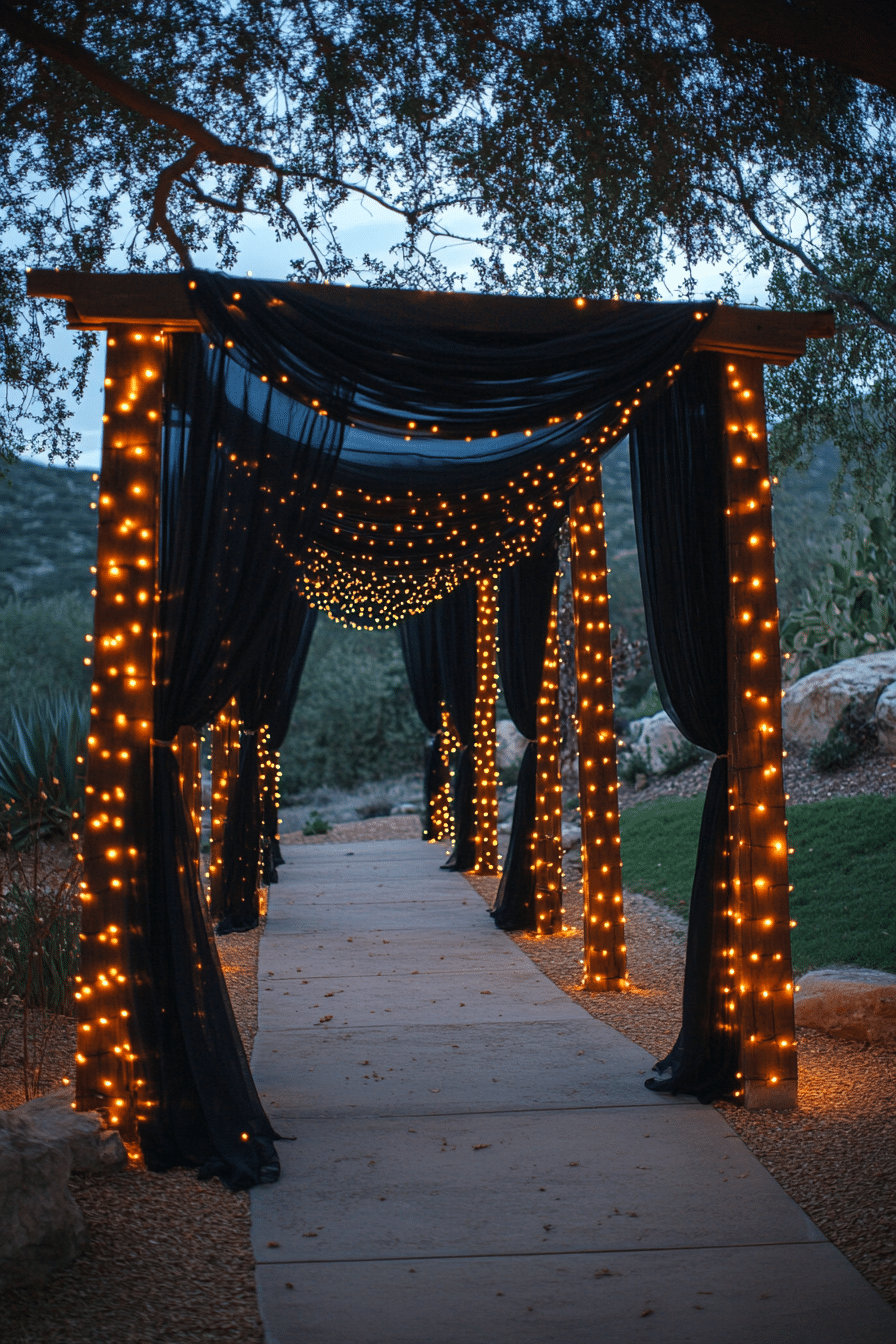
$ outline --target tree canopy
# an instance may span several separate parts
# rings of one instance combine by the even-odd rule
[[[476,284],[489,292],[664,297],[663,278],[672,261],[718,269],[718,296],[734,302],[742,275],[767,275],[769,300],[778,307],[835,307],[839,335],[768,380],[779,461],[799,461],[819,439],[834,436],[866,500],[880,492],[896,463],[896,117],[896,61],[871,1],[806,0],[814,21],[784,0],[737,8],[721,0],[322,0],[105,0],[38,0],[25,6],[0,2],[0,48],[3,247],[0,372],[7,388],[2,440],[5,453],[21,452],[34,420],[37,446],[68,453],[65,395],[83,383],[91,338],[82,334],[79,360],[62,370],[45,355],[40,335],[59,315],[25,304],[24,265],[103,269],[123,238],[129,268],[177,269],[211,246],[223,268],[234,266],[243,229],[258,216],[294,245],[293,275],[441,289],[458,284],[442,244],[459,234],[476,241]],[[370,198],[402,219],[405,233],[388,261],[345,251],[335,213],[351,196]]]

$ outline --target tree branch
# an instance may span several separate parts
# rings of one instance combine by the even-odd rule
[[[18,12],[4,0],[0,0],[0,28],[27,47],[77,72],[96,87],[107,93],[123,106],[153,122],[177,132],[190,140],[215,163],[242,165],[274,171],[280,171],[268,153],[223,141],[190,114],[184,113],[130,85],[124,80],[106,70],[88,49],[46,29]]]
[[[167,213],[167,204],[173,184],[178,179],[194,165],[202,151],[194,144],[182,157],[166,167],[159,173],[153,198],[153,205],[149,227],[151,233],[158,229],[162,232],[181,262],[185,270],[192,266],[192,260],[188,249],[172,225]]]
[[[762,221],[750,199],[739,167],[735,164],[730,164],[731,169],[738,185],[739,196],[735,197],[716,191],[715,194],[742,209],[752,225],[766,241],[795,257],[831,298],[846,303],[866,316],[873,325],[892,338],[896,338],[896,323],[881,313],[856,292],[842,287],[832,280],[818,262],[797,243],[775,233]]]

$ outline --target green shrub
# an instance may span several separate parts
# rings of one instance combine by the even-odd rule
[[[790,675],[800,676],[854,656],[896,647],[896,534],[888,521],[881,516],[868,520],[868,532],[862,540],[843,542],[834,557],[827,562],[824,572],[805,590],[803,602],[792,611],[782,627],[781,638],[786,660],[791,663]]]
[[[0,602],[0,730],[9,726],[9,706],[14,705],[25,706],[58,692],[87,693],[90,682],[90,672],[83,660],[89,650],[84,636],[92,631],[92,601],[77,594],[64,594],[27,601],[11,600]]]
[[[330,825],[328,821],[316,810],[312,810],[303,828],[302,833],[305,836],[311,836],[329,833]]]
[[[89,711],[85,699],[60,692],[24,709],[13,707],[9,710],[10,724],[8,733],[0,733],[0,805],[4,810],[0,817],[5,824],[5,838],[0,832],[0,840],[19,846],[39,836],[58,832],[67,835],[72,814],[83,794],[84,756],[89,723]]]
[[[422,769],[423,748],[426,736],[413,705],[397,631],[365,631],[346,629],[322,618],[314,636],[290,730],[281,750],[282,791],[289,795],[320,787],[351,788],[362,782],[388,778]]]

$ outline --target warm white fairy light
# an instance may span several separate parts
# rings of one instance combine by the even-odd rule
[[[732,946],[728,951],[726,1029],[740,1032],[741,1081],[738,1091],[749,1105],[796,1105],[797,1064],[794,1031],[785,801],[782,776],[781,673],[771,510],[771,481],[768,464],[761,363],[753,358],[726,365],[722,381],[729,460],[726,518],[730,576],[731,677],[733,723],[730,744],[729,794]]]
[[[600,466],[578,487],[570,499],[570,532],[576,660],[579,791],[582,844],[583,917],[583,987],[595,991],[618,990],[628,986],[621,868],[616,741],[613,720],[612,664],[606,544]]]

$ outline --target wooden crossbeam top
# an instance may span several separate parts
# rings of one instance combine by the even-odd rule
[[[580,310],[574,299],[543,298],[361,288],[352,286],[315,284],[296,287],[312,291],[314,297],[349,311],[374,314],[397,321],[422,322],[445,329],[542,334],[568,332]],[[65,300],[69,328],[103,330],[117,323],[147,324],[174,330],[199,330],[182,274],[100,274],[34,269],[26,274],[29,297]],[[830,337],[835,333],[833,312],[785,312],[754,308],[712,305],[704,330],[693,348],[756,357],[768,363],[787,364],[805,353],[807,339]],[[643,305],[614,300],[586,300],[587,307],[616,311]]]

